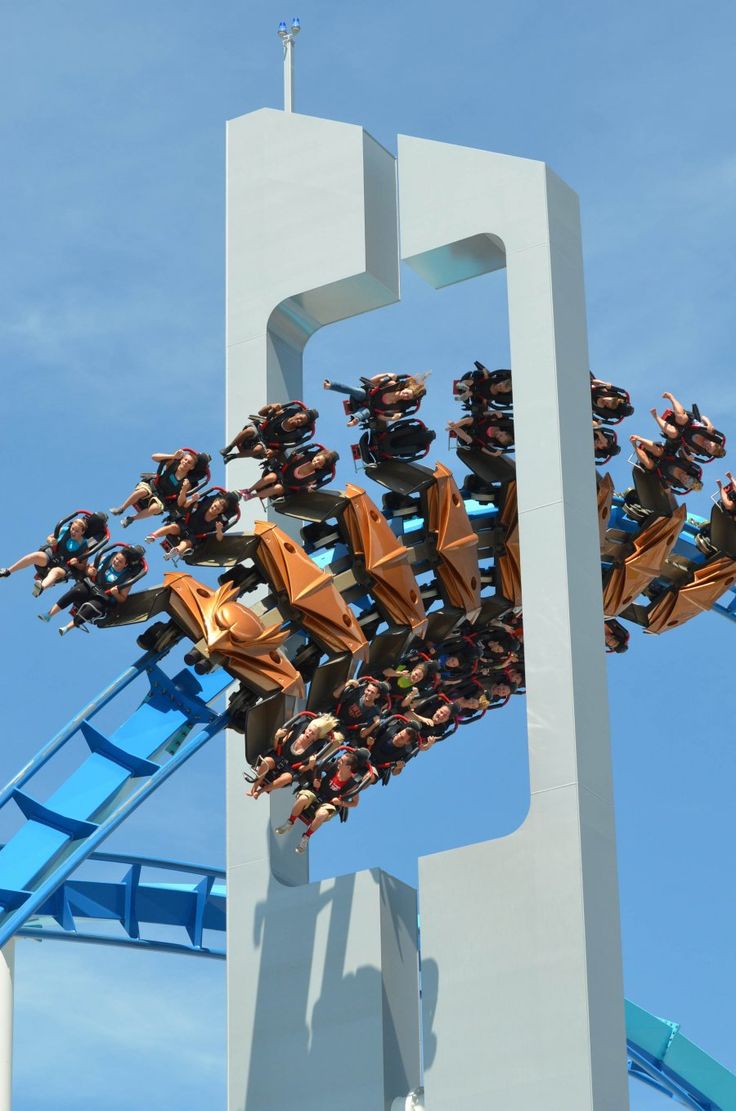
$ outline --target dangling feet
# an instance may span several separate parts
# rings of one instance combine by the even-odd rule
[[[10,576],[10,570],[3,566],[0,570],[0,578],[5,578]]]
[[[298,854],[304,854],[309,844],[309,836],[305,833],[300,840],[294,851]]]
[[[131,525],[134,521],[136,519],[132,516],[126,516],[120,523],[120,527],[125,529]]]
[[[67,625],[59,628],[58,630],[58,634],[63,637],[65,635],[75,626],[71,625]]]
[[[49,623],[51,619],[51,615],[48,613],[37,614],[38,619],[45,623]]]
[[[274,829],[274,833],[278,835],[284,835],[290,832],[293,828],[293,823],[287,820],[287,822],[279,826]]]
[[[124,511],[123,507],[110,507],[109,511],[111,515],[116,516],[120,516]]]
[[[258,496],[256,492],[253,488],[247,488],[239,491],[240,498],[245,502],[247,502]]]
[[[43,591],[44,587],[42,582],[40,579],[35,581],[32,591],[32,597],[39,597]]]

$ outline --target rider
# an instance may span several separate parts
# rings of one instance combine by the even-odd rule
[[[296,774],[304,774],[314,769],[319,756],[342,744],[343,734],[335,730],[339,724],[338,719],[330,714],[316,715],[308,711],[301,711],[275,732],[273,748],[260,759],[257,776],[248,794],[253,798],[290,785]],[[265,781],[276,772],[275,778]]]
[[[163,537],[179,538],[179,543],[174,545],[164,554],[164,560],[175,559],[188,553],[209,536],[214,535],[217,541],[222,541],[225,532],[236,520],[238,509],[239,497],[237,493],[212,490],[202,495],[194,494],[185,504],[185,516],[180,520],[163,526],[147,536],[146,541],[151,543]]]
[[[632,415],[634,410],[627,392],[621,388],[596,378],[591,374],[591,395],[593,414],[599,420],[605,423],[618,423],[627,417]]]
[[[342,687],[337,688],[333,694],[335,701],[333,712],[337,718],[343,731],[351,736],[356,735],[363,741],[372,734],[379,722],[382,714],[387,711],[390,704],[389,685],[368,675],[360,678],[348,680]]]
[[[68,624],[59,628],[59,635],[64,635],[76,627],[80,627],[88,621],[95,623],[107,612],[126,600],[132,585],[132,579],[139,576],[145,550],[138,546],[124,546],[113,549],[98,562],[90,563],[85,570],[85,577],[62,595],[46,614],[38,614],[40,621],[49,622],[54,615],[71,606],[77,607],[77,612]]]
[[[488,370],[482,363],[475,361],[474,365],[476,369],[465,374],[456,385],[456,395],[469,407],[485,409],[489,407],[511,409],[513,405],[512,374],[510,369]]]
[[[121,527],[126,528],[135,521],[162,514],[166,509],[176,512],[178,500],[182,495],[186,496],[206,479],[209,473],[208,465],[211,457],[205,453],[199,453],[182,448],[171,454],[155,453],[150,458],[160,466],[155,474],[145,474],[131,493],[121,505],[110,510],[113,515],[118,516],[132,506],[136,506],[137,512],[124,518],[121,522]]]
[[[403,714],[394,714],[380,721],[371,743],[371,761],[378,770],[390,767],[391,775],[398,775],[418,747],[420,738],[418,724]]]
[[[696,456],[706,462],[725,456],[725,436],[715,428],[708,417],[697,413],[697,407],[692,411],[686,410],[672,393],[664,393],[663,398],[670,401],[672,407],[666,409],[660,417],[655,407],[650,410],[666,441],[678,446],[688,456]]]
[[[367,749],[340,750],[329,758],[309,785],[299,790],[288,821],[274,830],[277,835],[287,834],[302,815],[309,820],[308,828],[295,849],[297,853],[304,853],[311,837],[320,827],[335,816],[339,810],[352,809],[358,805],[360,791],[375,779]]]
[[[277,462],[272,459],[265,470],[262,478],[251,487],[243,489],[240,493],[245,502],[257,497],[263,499],[273,499],[296,494],[311,492],[331,481],[339,456],[337,452],[330,451],[320,444],[312,444],[307,447],[293,451],[284,462]]]
[[[384,373],[361,379],[363,386],[358,388],[324,379],[323,384],[324,389],[346,394],[350,397],[352,417],[347,423],[350,427],[373,420],[385,422],[396,420],[418,410],[421,400],[426,394],[425,382],[431,371],[419,376]]]
[[[512,417],[496,413],[479,415],[469,415],[458,421],[448,421],[447,429],[463,443],[495,456],[512,451],[515,443],[514,423]]]
[[[276,451],[299,446],[314,435],[316,422],[319,415],[316,409],[309,409],[300,401],[289,401],[283,405],[276,403],[271,403],[261,408],[258,413],[259,421],[249,422],[226,447],[220,450],[226,464],[236,458],[265,458],[268,450]]]
[[[410,718],[418,723],[420,732],[420,748],[425,749],[431,747],[434,743],[447,737],[457,730],[460,707],[446,695],[440,692],[433,692],[432,694],[415,702],[407,713]]]
[[[80,516],[63,525],[59,531],[48,536],[45,544],[38,549],[22,557],[9,567],[0,568],[0,578],[5,578],[26,567],[33,566],[36,570],[37,578],[33,588],[34,597],[39,596],[45,589],[67,578],[69,573],[79,572],[83,570],[86,564],[85,554],[90,546],[88,535],[88,518]]]
[[[731,472],[726,471],[726,475],[729,480],[728,484],[723,484],[720,480],[716,480],[719,491],[720,503],[725,512],[732,516],[736,516],[736,480]]]
[[[664,486],[679,491],[697,491],[702,489],[702,468],[681,454],[670,443],[662,444],[632,434],[629,438],[633,445],[638,460],[643,469],[649,472],[655,472]]]

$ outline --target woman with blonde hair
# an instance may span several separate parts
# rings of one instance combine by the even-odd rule
[[[339,747],[344,741],[343,734],[337,731],[338,720],[332,713],[317,715],[309,711],[302,711],[290,719],[276,732],[272,749],[260,759],[257,769],[257,774],[248,795],[257,799],[260,795],[291,785],[295,776],[314,769],[319,758]]]

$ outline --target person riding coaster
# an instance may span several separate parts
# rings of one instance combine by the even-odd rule
[[[593,420],[593,441],[595,462],[598,464],[605,464],[612,458],[621,452],[621,448],[618,442],[616,432],[612,429],[606,427],[599,422]]]
[[[427,749],[438,741],[443,740],[455,733],[460,725],[460,707],[442,692],[434,692],[428,696],[415,701],[407,712],[407,716],[418,723],[420,734],[420,748]]]
[[[98,625],[104,622],[105,616],[116,606],[126,600],[133,585],[147,573],[144,548],[117,543],[99,550],[92,561],[86,568],[84,577],[62,596],[47,613],[38,615],[40,620],[47,622],[63,610],[71,607],[72,620],[66,625],[59,628],[58,633],[63,636],[74,628],[79,628],[88,623]]]
[[[620,654],[626,652],[629,646],[630,634],[628,630],[619,622],[615,619],[609,619],[604,622],[604,627],[605,649],[607,654]]]
[[[396,712],[406,709],[418,698],[429,695],[439,684],[439,664],[427,656],[407,662],[400,663],[396,669],[390,668],[384,669],[383,674],[390,691],[391,708]]]
[[[477,449],[492,456],[511,453],[514,451],[515,437],[513,417],[499,413],[489,413],[484,415],[471,414],[458,421],[449,421],[447,427],[451,437],[455,437],[460,444]]]
[[[111,508],[110,512],[117,517],[130,508],[135,508],[135,514],[124,517],[120,526],[126,528],[135,521],[167,513],[172,517],[176,517],[181,498],[187,498],[209,482],[211,456],[188,448],[180,448],[174,454],[154,453],[150,458],[159,465],[155,473],[145,472],[141,474],[141,480],[122,504]]]
[[[437,434],[417,418],[405,418],[386,426],[371,428],[363,434],[354,452],[367,466],[393,460],[411,462],[425,457],[429,452],[431,443],[435,440]]]
[[[663,398],[670,401],[672,407],[665,409],[660,417],[655,407],[649,410],[666,440],[677,446],[688,457],[702,463],[708,463],[717,458],[722,458],[726,453],[726,436],[715,428],[708,417],[701,414],[695,404],[692,410],[686,410],[671,393],[664,393]]]
[[[323,389],[346,394],[349,400],[345,403],[346,411],[350,416],[348,427],[370,422],[385,423],[415,414],[418,410],[422,399],[426,394],[425,382],[431,371],[419,376],[383,373],[369,378],[361,377],[362,387],[354,387],[324,379]]]
[[[669,442],[665,444],[655,442],[639,436],[633,435],[628,438],[633,445],[638,462],[645,471],[655,473],[663,486],[674,493],[683,495],[690,491],[699,491],[702,487],[702,467],[680,453]]]
[[[521,642],[508,631],[504,626],[491,624],[485,629],[478,631],[476,642],[481,650],[481,658],[484,662],[491,663],[497,667],[502,667],[518,653]]]
[[[285,457],[272,456],[267,462],[262,463],[263,477],[252,486],[238,492],[245,502],[257,497],[262,500],[280,498],[314,491],[331,482],[335,476],[338,453],[327,449],[324,445],[313,443],[304,448],[297,449]]]
[[[370,743],[371,762],[385,786],[392,776],[399,775],[407,763],[421,748],[421,735],[418,723],[405,714],[395,713],[382,719]]]
[[[22,557],[8,568],[0,568],[0,578],[5,578],[27,566],[34,566],[34,577],[33,596],[37,597],[46,589],[69,578],[83,574],[88,560],[109,538],[106,514],[84,510],[78,510],[59,521],[41,548]]]
[[[332,693],[335,701],[332,711],[338,720],[342,731],[351,737],[356,734],[362,740],[366,740],[376,728],[383,714],[388,711],[390,704],[390,689],[388,684],[369,675],[355,679],[351,679]]]
[[[238,492],[229,492],[220,487],[212,487],[202,493],[196,493],[186,500],[181,519],[164,525],[146,537],[147,544],[163,538],[164,559],[176,561],[180,558],[191,554],[213,535],[218,542],[222,540],[225,532],[240,519],[239,496]]]
[[[630,396],[628,392],[622,388],[595,378],[591,372],[591,396],[593,415],[598,421],[608,424],[617,424],[634,413],[634,408],[631,404]]]
[[[720,480],[716,480],[719,492],[719,498],[720,504],[724,511],[731,516],[736,517],[736,480],[731,472],[726,471],[726,476],[729,480],[728,484],[723,484]]]
[[[266,458],[268,451],[277,452],[300,446],[308,441],[315,433],[318,411],[307,407],[302,401],[292,400],[284,404],[270,403],[259,410],[228,445],[220,451],[226,464],[238,458]]]
[[[453,385],[453,392],[466,409],[485,411],[489,409],[511,410],[513,406],[512,373],[510,369],[503,368],[492,371],[488,370],[482,363],[474,361],[475,370],[467,372]]]
[[[339,720],[332,714],[319,715],[305,710],[292,717],[275,733],[273,746],[271,750],[259,758],[254,779],[244,773],[244,778],[253,784],[247,795],[255,798],[290,785],[296,776],[313,772],[319,760],[341,745],[344,739],[343,734],[337,731]]]
[[[344,747],[328,757],[318,774],[310,777],[305,785],[299,789],[288,821],[274,830],[277,835],[285,835],[293,829],[298,819],[308,826],[294,851],[299,854],[304,853],[312,836],[320,827],[339,813],[342,821],[347,817],[347,811],[358,806],[360,792],[376,780],[376,774],[372,766],[370,754],[367,749]]]

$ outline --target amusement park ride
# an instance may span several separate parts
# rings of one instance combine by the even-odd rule
[[[138,638],[142,655],[47,743],[0,793],[0,807],[15,804],[25,821],[0,852],[0,943],[9,962],[16,935],[170,950],[223,959],[225,950],[204,944],[209,931],[225,932],[225,871],[100,852],[104,839],[192,755],[228,729],[229,1109],[420,1107],[443,1111],[482,1107],[577,1109],[626,1107],[626,1072],[700,1111],[736,1108],[736,1078],[687,1041],[676,1027],[627,1002],[625,1051],[608,744],[605,727],[604,618],[610,651],[625,648],[628,627],[663,634],[708,610],[736,618],[736,520],[721,501],[707,521],[688,515],[661,469],[634,465],[632,487],[621,493],[594,467],[578,218],[575,196],[542,163],[400,137],[401,242],[397,230],[396,160],[360,128],[292,114],[294,24],[283,27],[286,112],[260,111],[230,123],[228,142],[228,433],[234,440],[245,414],[301,397],[302,350],[318,327],[397,301],[400,257],[436,288],[507,267],[514,390],[497,406],[477,402],[478,375],[455,387],[473,434],[457,439],[457,472],[427,459],[433,437],[409,408],[390,415],[369,409],[355,451],[358,480],[330,487],[328,468],[264,503],[248,495],[239,533],[199,535],[163,579],[85,617],[102,628],[149,622]],[[271,815],[243,800],[243,772],[252,779],[279,729],[298,712],[334,713],[346,681],[414,665],[433,660],[451,697],[453,729],[500,707],[512,691],[528,691],[533,800],[529,818],[512,837],[421,862],[422,939],[419,946],[415,894],[381,873],[357,876],[346,895],[309,882],[307,862],[293,852],[299,838],[282,836],[293,792],[272,792]],[[379,992],[354,998],[354,1038],[373,1038],[365,1067],[314,1053],[305,1057],[263,1004],[263,976],[277,998],[283,987],[272,967],[274,951],[328,969],[329,953],[307,921],[324,905],[345,918],[343,947],[358,947],[382,971]],[[66,766],[67,743],[82,736],[90,754],[41,802],[32,788],[37,772]],[[138,707],[109,734],[96,727],[96,715],[136,682],[146,686]],[[259,417],[254,441],[268,451],[262,469],[281,475],[305,445],[269,442]],[[512,441],[491,452],[475,436],[477,422],[495,411],[513,428]],[[126,871],[119,882],[74,879],[82,861],[117,861]],[[398,761],[374,762],[364,753],[358,790],[392,779]],[[507,908],[476,943],[467,927],[482,905]],[[145,940],[148,923],[183,926],[189,944]],[[419,950],[426,969],[435,961],[444,982],[434,997],[416,970]],[[420,1069],[419,1011],[438,1049]],[[482,681],[483,646],[495,639],[508,646]],[[252,454],[227,465],[242,489],[254,466]],[[253,942],[255,901],[266,907],[266,935]],[[171,869],[176,883],[144,882],[146,868]],[[327,741],[308,778],[319,775],[338,747]],[[166,659],[183,642],[188,663],[171,674]],[[112,941],[94,924],[120,922],[127,938]],[[428,747],[426,732],[415,737],[400,766]],[[446,660],[465,651],[471,662],[456,678]],[[467,1014],[489,1011],[485,1028],[471,1031]],[[275,1051],[295,1075],[274,1077]],[[535,468],[541,440],[549,463],[544,476]],[[544,919],[544,939],[519,924]],[[205,568],[218,568],[217,586],[200,581]],[[318,1086],[329,1059],[331,1097]],[[411,710],[394,689],[392,713]],[[456,955],[459,929],[468,964]],[[333,1097],[351,1090],[349,1105]]]

